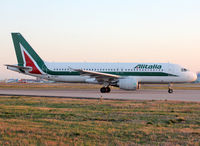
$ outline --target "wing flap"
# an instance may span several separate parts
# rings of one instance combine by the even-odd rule
[[[98,77],[102,78],[100,77],[107,78],[113,78],[117,79],[121,77],[120,76],[106,73],[92,71],[77,69],[73,69],[73,70],[78,72],[82,75],[88,75],[89,76],[98,78]]]
[[[78,69],[71,69],[80,73],[80,75],[87,76],[91,76],[89,77],[94,78],[100,83],[107,83],[109,84],[119,79],[120,77],[120,76],[112,74],[99,72],[93,71],[84,70]]]

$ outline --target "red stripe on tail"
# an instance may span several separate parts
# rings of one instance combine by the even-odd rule
[[[37,67],[36,67],[34,63],[31,59],[26,53],[27,52],[23,51],[25,57],[26,65],[26,66],[31,67],[32,67],[32,71],[28,72],[30,73],[37,74],[41,74],[41,73]]]

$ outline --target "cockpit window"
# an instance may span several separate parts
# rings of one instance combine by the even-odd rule
[[[185,68],[181,68],[182,73],[183,72],[187,72],[188,70]]]

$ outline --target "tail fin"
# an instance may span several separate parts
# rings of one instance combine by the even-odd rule
[[[33,49],[29,44],[23,37],[20,33],[12,33],[11,32],[14,45],[17,58],[18,64],[18,66],[27,67],[31,67],[32,69],[33,70],[28,73],[38,74],[42,74],[42,67],[46,65],[44,63],[43,61],[39,56]]]

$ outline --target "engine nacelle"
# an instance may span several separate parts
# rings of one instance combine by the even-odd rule
[[[122,79],[119,79],[118,84],[119,88],[125,90],[136,90],[138,86],[138,81],[136,79],[132,78],[126,78]]]
[[[88,83],[93,84],[97,84],[98,83],[96,79],[94,78],[88,78],[90,79],[86,79],[85,82]]]

